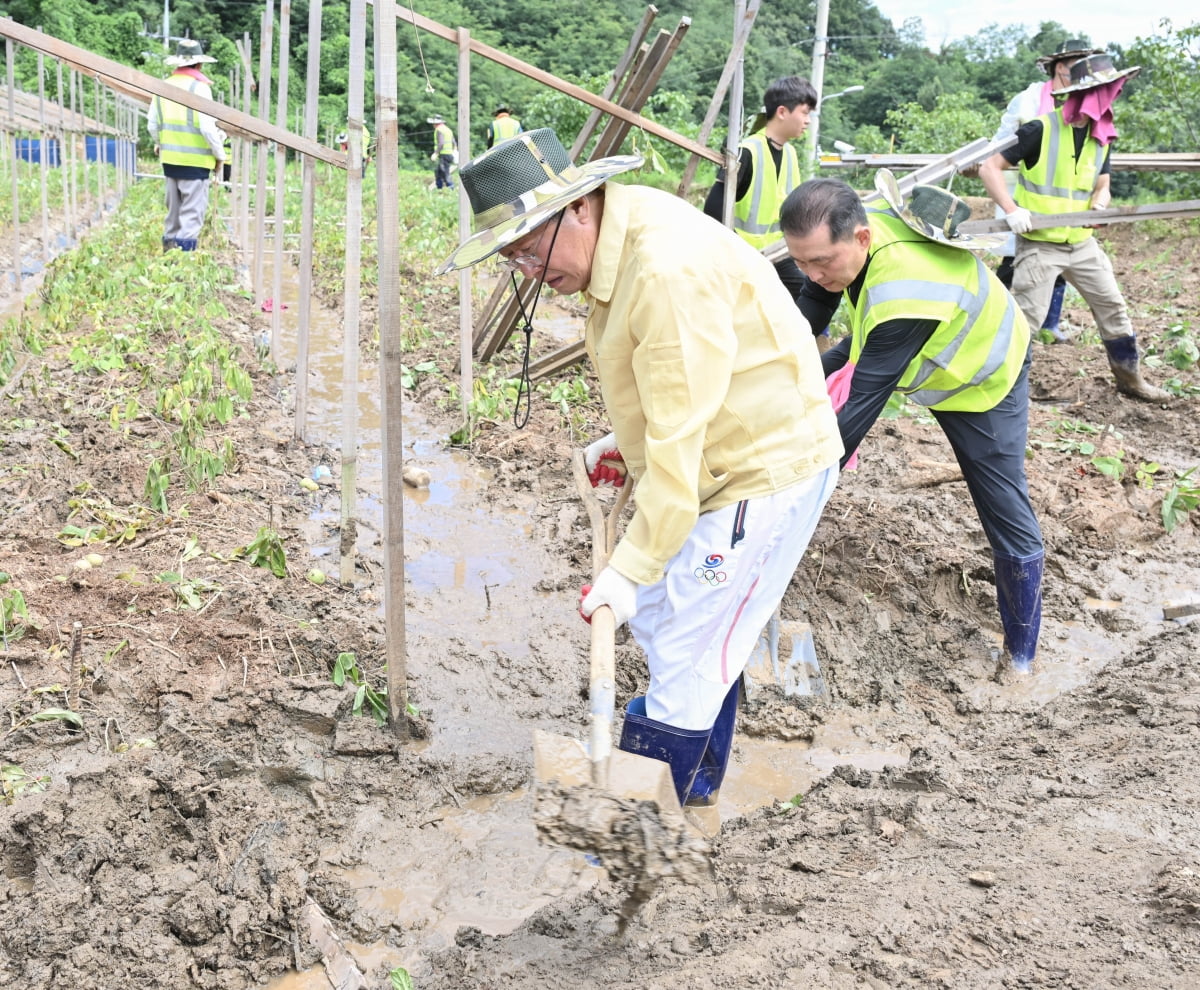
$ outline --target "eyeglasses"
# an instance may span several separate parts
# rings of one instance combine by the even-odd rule
[[[500,258],[499,261],[500,266],[512,272],[519,272],[524,268],[536,270],[544,267],[545,263],[538,255],[532,254],[524,254],[509,258]]]

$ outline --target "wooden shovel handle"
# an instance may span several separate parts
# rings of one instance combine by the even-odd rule
[[[611,608],[602,605],[591,615],[589,694],[590,722],[590,750],[592,765],[592,781],[595,786],[606,789],[608,785],[608,768],[612,745],[612,727],[615,704],[615,618]],[[575,450],[572,463],[573,473],[580,496],[588,513],[592,529],[592,544],[593,578],[606,566],[614,546],[619,517],[629,499],[633,484],[633,478],[628,476],[607,514],[588,477],[583,452]]]

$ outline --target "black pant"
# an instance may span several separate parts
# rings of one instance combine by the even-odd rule
[[[932,411],[951,444],[992,550],[1020,558],[1026,558],[1042,551],[1044,547],[1040,528],[1030,500],[1025,471],[1029,400],[1028,385],[1031,351],[1027,352],[1020,375],[1007,396],[992,409],[980,413]]]

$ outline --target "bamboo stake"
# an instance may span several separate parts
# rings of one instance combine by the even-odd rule
[[[38,52],[37,62],[38,68],[38,105],[40,162],[39,175],[40,187],[42,256],[43,262],[48,262],[50,258],[49,227],[49,214],[47,188],[48,176],[47,172],[48,166],[47,159],[49,151],[45,112],[44,56]]]
[[[275,147],[275,185],[274,196],[275,218],[272,243],[273,303],[271,317],[271,341],[272,353],[277,356],[281,354],[282,288],[286,241],[286,149],[277,143]],[[279,51],[279,70],[276,115],[277,125],[282,129],[287,129],[289,60],[290,50],[290,0],[280,0]]]
[[[360,315],[363,153],[362,143],[364,102],[366,0],[351,0],[347,122],[349,165],[346,180],[346,208],[343,327],[342,464],[340,567],[340,584],[352,588],[355,568],[355,525],[358,418],[358,359]]]
[[[11,176],[13,245],[12,274],[14,291],[19,297],[21,286],[21,252],[19,198],[19,156],[15,156]],[[15,117],[14,47],[12,40],[5,38],[6,62],[6,78],[8,90],[8,111],[10,119]]]
[[[390,721],[396,737],[403,740],[408,738],[403,532],[403,489],[402,398],[399,305],[398,214],[398,124],[397,120],[396,5],[393,0],[376,0],[374,32],[376,51],[375,66],[376,108],[378,135],[377,170],[378,290],[380,349],[383,402],[382,408],[383,488],[385,495],[385,596],[386,659]]]
[[[460,390],[461,410],[464,424],[469,423],[469,404],[473,394],[471,268],[467,267],[459,271]],[[460,27],[458,31],[458,121],[460,161],[468,161],[470,157],[470,31]],[[459,242],[463,241],[471,232],[471,218],[469,202],[458,181],[459,216]]]
[[[260,306],[264,301],[263,287],[264,235],[266,215],[267,161],[267,149],[264,143],[258,145],[257,182],[255,197],[255,239],[253,277],[253,291],[256,303]],[[272,60],[272,36],[274,13],[273,0],[267,0],[261,21],[259,61],[259,117],[264,120],[269,118],[270,88],[270,76]],[[278,365],[279,357],[275,349],[276,341],[271,339],[271,357]]]
[[[294,437],[303,441],[308,401],[308,372],[312,299],[312,276],[315,197],[315,160],[308,156],[302,156],[302,175],[301,236],[299,270],[299,307],[297,347],[296,395]],[[321,36],[321,0],[310,0],[308,31],[308,54],[303,129],[304,136],[315,140],[317,135]]]
[[[243,253],[249,250],[250,242],[250,176],[255,153],[255,146],[253,142],[242,139],[241,146],[242,165],[239,176],[234,181],[240,181],[242,186],[239,247]],[[243,89],[243,108],[247,115],[251,113],[253,106],[253,97],[256,83],[254,78],[250,36],[248,32],[244,32],[241,45],[239,47],[246,83]],[[256,194],[256,200],[262,194]]]

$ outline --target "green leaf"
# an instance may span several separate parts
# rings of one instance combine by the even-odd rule
[[[392,990],[413,990],[413,981],[405,968],[401,967],[396,967],[389,972],[389,979]]]
[[[70,710],[62,709],[46,709],[34,714],[30,718],[30,722],[64,721],[74,725],[79,728],[83,728],[83,722],[79,715]]]

